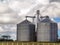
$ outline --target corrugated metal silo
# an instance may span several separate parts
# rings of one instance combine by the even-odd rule
[[[52,21],[50,21],[52,20],[48,18],[50,17],[47,17],[40,22],[38,24],[37,37],[37,41],[46,41],[53,42],[57,41],[58,37],[57,31],[58,31],[57,25],[58,24]]]
[[[24,21],[18,24],[17,25],[17,40],[20,41],[34,41],[35,40],[34,36],[35,38],[35,25],[28,21],[29,20],[24,20]]]

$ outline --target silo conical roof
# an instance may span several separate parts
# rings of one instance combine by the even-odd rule
[[[20,23],[18,24],[34,24],[30,22],[31,21],[25,20]]]
[[[54,22],[52,20],[48,19],[44,19],[40,22]]]
[[[40,22],[45,22],[54,23],[54,21],[52,21],[49,17],[45,16],[47,17]]]

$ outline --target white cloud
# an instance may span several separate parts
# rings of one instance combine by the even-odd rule
[[[50,17],[60,17],[60,8],[59,3],[52,3],[54,4],[49,4],[48,8],[45,10],[46,11],[41,14],[43,15],[49,15]],[[52,15],[53,15],[54,16],[52,16]]]
[[[15,1],[10,1],[9,4],[10,8],[11,8],[16,11],[19,12],[20,10],[30,8],[33,4],[31,2],[35,3],[35,0],[31,0],[27,1],[29,0],[23,0],[21,3],[21,0],[13,0]]]
[[[57,23],[52,17],[51,19],[52,21]]]
[[[45,5],[49,3],[49,0],[36,0],[37,3],[44,4]]]
[[[18,17],[16,12],[14,11],[10,8],[9,7],[7,4],[1,3],[0,4],[0,23],[13,23],[17,21],[17,17]]]
[[[0,32],[4,32],[4,31],[0,25]]]
[[[16,31],[17,29],[15,24],[0,24],[0,30],[2,33],[9,32],[7,33],[11,32],[16,33]]]
[[[8,6],[5,4],[0,3],[0,13],[5,12],[8,10]]]
[[[11,39],[16,40],[16,34],[11,34]]]

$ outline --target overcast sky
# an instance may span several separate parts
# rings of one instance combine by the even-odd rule
[[[59,7],[60,3],[60,0],[0,0],[0,33],[1,35],[9,33],[7,34],[10,35],[11,35],[13,39],[17,39],[15,38],[16,36],[16,24],[20,22],[24,19],[25,19],[25,16],[28,15],[33,15],[37,14],[35,13],[37,9],[39,9],[41,13],[42,17],[43,16],[47,15],[50,16],[51,19],[58,23],[58,28],[59,26],[58,30],[59,29],[59,37],[60,35],[60,26],[59,28],[60,25],[60,5]],[[50,2],[49,3],[49,1],[50,1]]]

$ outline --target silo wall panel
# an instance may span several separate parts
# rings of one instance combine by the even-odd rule
[[[50,24],[48,23],[38,23],[38,27],[37,36],[37,41],[50,41]]]
[[[51,39],[50,40],[54,42],[55,40],[55,43],[58,39],[58,28],[57,23],[50,23],[50,27],[51,25],[50,30],[51,30],[50,33],[51,34],[50,37]]]
[[[29,32],[30,36],[30,41],[35,41],[35,25],[30,24],[29,27],[29,31],[30,33]]]
[[[17,33],[17,40],[20,41],[35,41],[35,25],[33,24],[21,24],[18,26]]]
[[[19,25],[18,34],[17,39],[18,37],[18,41],[29,41],[29,29],[28,25],[22,24],[23,25]]]

